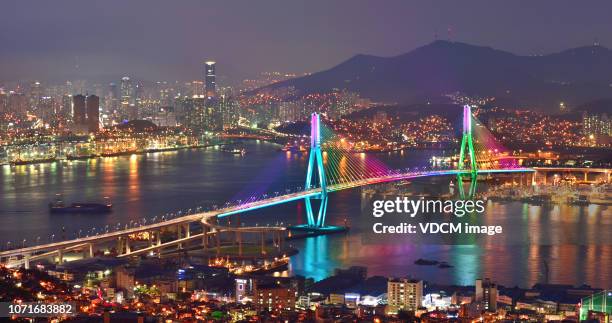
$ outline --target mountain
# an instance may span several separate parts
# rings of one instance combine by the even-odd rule
[[[576,48],[553,54],[537,56],[521,56],[487,47],[477,46],[456,42],[436,41],[405,54],[393,57],[382,57],[367,55],[357,55],[338,65],[327,70],[273,84],[258,90],[264,92],[286,87],[293,87],[301,94],[329,91],[334,88],[351,90],[360,93],[362,97],[384,102],[414,103],[439,99],[441,95],[459,91],[470,95],[491,96],[516,102],[534,107],[556,109],[560,101],[577,105],[587,101],[603,98],[612,98],[612,51],[602,46],[591,46]]]

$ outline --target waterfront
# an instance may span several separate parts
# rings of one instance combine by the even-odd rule
[[[305,154],[292,154],[278,151],[279,146],[261,142],[247,144],[247,154],[243,156],[225,153],[216,148],[167,152],[36,165],[2,167],[0,194],[0,239],[5,247],[7,242],[28,244],[85,234],[93,227],[98,231],[146,218],[158,216],[203,205],[220,205],[229,200],[245,199],[252,195],[298,187],[303,185],[307,162]],[[486,215],[489,222],[519,225],[519,232],[525,236],[525,243],[508,246],[494,243],[484,243],[473,246],[418,245],[412,244],[362,244],[362,232],[370,228],[359,227],[361,196],[359,189],[331,194],[329,205],[329,224],[342,223],[346,217],[352,227],[350,233],[310,238],[292,242],[301,252],[291,260],[291,268],[294,273],[319,279],[329,276],[335,268],[356,265],[367,266],[371,275],[399,276],[411,275],[417,278],[443,283],[470,284],[478,277],[488,276],[503,284],[526,287],[545,280],[545,262],[549,267],[549,281],[555,283],[581,284],[586,283],[599,287],[609,287],[612,263],[612,250],[609,232],[610,210],[604,207],[588,207],[546,208],[516,203],[490,205]],[[112,197],[114,212],[107,215],[48,215],[47,204],[57,193],[62,193],[66,201],[98,200],[105,196]],[[304,211],[301,203],[292,203],[243,216],[246,222],[271,223],[277,221],[296,223],[302,221]],[[428,152],[405,152],[373,155],[391,167],[405,167],[425,164],[429,158]],[[456,267],[447,269],[412,264],[418,258],[435,259],[449,262]]]

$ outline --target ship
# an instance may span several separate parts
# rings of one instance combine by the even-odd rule
[[[539,195],[535,195],[522,198],[521,201],[529,204],[542,206],[543,205],[548,205],[552,203],[552,200],[550,195],[542,194],[537,194]]]
[[[87,202],[85,203],[77,202],[66,205],[59,194],[55,201],[49,203],[49,209],[50,213],[60,214],[77,213],[94,213],[98,214],[112,212],[112,204],[107,196],[104,199],[104,203]]]
[[[569,200],[568,202],[572,205],[582,206],[586,206],[590,204],[590,201],[587,195],[579,195],[576,197],[572,197],[567,200]]]
[[[289,257],[284,256],[280,258],[275,258],[271,261],[265,261],[257,263],[246,265],[240,265],[236,263],[232,262],[228,259],[222,258],[217,258],[209,260],[209,266],[218,268],[223,267],[227,268],[229,272],[236,275],[255,274],[265,274],[277,272],[287,270],[289,265]]]
[[[419,265],[430,266],[434,266],[439,264],[440,262],[435,260],[431,260],[419,258],[415,262],[414,260],[414,264]]]
[[[289,257],[283,257],[279,259],[275,259],[271,262],[265,262],[259,266],[255,267],[250,273],[255,274],[265,274],[283,271],[288,269],[289,261]]]
[[[50,158],[35,159],[29,160],[17,159],[12,162],[13,164],[17,166],[22,165],[27,165],[39,163],[51,163],[56,161],[58,160],[54,157],[48,157]]]
[[[238,155],[243,155],[247,152],[246,151],[244,148],[231,146],[225,146],[221,148],[221,151],[224,152],[233,154]]]

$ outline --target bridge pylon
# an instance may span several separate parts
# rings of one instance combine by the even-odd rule
[[[311,115],[311,144],[308,167],[305,184],[305,190],[313,189],[317,187],[316,181],[318,178],[318,186],[320,187],[321,191],[319,195],[314,197],[306,197],[305,200],[306,211],[307,215],[308,227],[315,228],[321,228],[325,226],[325,219],[327,206],[328,196],[321,146],[320,117],[316,112]],[[317,212],[316,218],[313,210],[312,199],[316,199],[320,200],[318,214]],[[315,178],[315,171],[319,175]]]
[[[470,168],[471,173],[475,175],[478,171],[478,170],[473,142],[472,131],[472,119],[471,108],[469,105],[465,105],[463,109],[463,124],[461,145],[458,166],[458,170],[465,170],[465,162],[466,154],[469,155],[470,161]]]

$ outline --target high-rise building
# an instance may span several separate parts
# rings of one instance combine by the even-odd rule
[[[206,61],[205,64],[205,83],[206,97],[209,98],[214,98],[216,95],[216,63],[213,61]]]
[[[475,285],[475,294],[474,301],[478,303],[482,303],[484,309],[488,311],[495,312],[497,309],[497,302],[498,294],[497,285],[487,278],[483,280],[481,279],[477,279]]]
[[[120,91],[121,93],[121,101],[120,118],[128,118],[128,115],[130,115],[130,106],[135,105],[134,94],[134,90],[131,79],[126,76],[121,79]]]
[[[239,119],[238,110],[238,102],[232,98],[225,95],[222,95],[219,100],[219,106],[221,114],[222,120],[222,129],[229,129],[237,127]]]
[[[407,279],[389,279],[387,293],[388,301],[388,313],[396,313],[401,310],[411,311],[415,311],[422,306],[423,288],[423,281]]]
[[[36,81],[37,82],[32,83],[30,87],[30,98],[29,102],[30,106],[30,111],[35,111],[39,103],[40,98],[43,96],[43,91],[42,86],[40,82]]]
[[[8,105],[8,109],[9,111],[18,115],[25,115],[27,110],[28,101],[26,96],[22,93],[18,93],[11,91],[10,93],[9,91]]]
[[[583,134],[589,136],[597,136],[601,135],[612,136],[612,119],[610,119],[606,113],[600,114],[591,114],[584,112],[582,118]]]
[[[191,90],[193,98],[194,97],[204,97],[204,85],[202,81],[199,81],[195,80],[197,81],[192,81],[191,86],[192,86]]]
[[[72,95],[68,94],[63,94],[62,97],[60,115],[64,118],[68,119],[71,113],[72,101]]]
[[[87,123],[89,132],[99,132],[99,111],[100,101],[98,96],[94,95],[89,95],[86,99],[86,103]]]
[[[86,113],[85,100],[85,96],[84,96],[80,94],[72,96],[73,102],[72,111],[73,123],[76,125],[81,126],[86,124]]]

